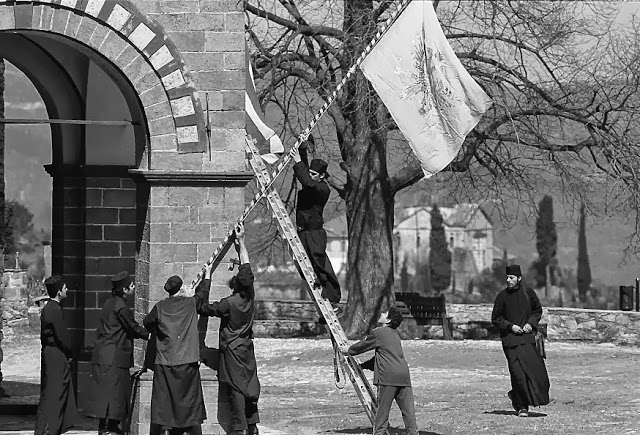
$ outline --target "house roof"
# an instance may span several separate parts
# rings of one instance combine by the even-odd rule
[[[462,203],[452,207],[440,207],[444,222],[449,227],[453,227],[466,228],[479,210],[491,224],[491,220],[478,203]],[[417,206],[415,207],[408,207],[396,210],[396,226],[410,218],[415,219],[415,215],[418,214],[419,226],[423,226],[422,219],[430,219],[431,206]],[[340,214],[325,222],[324,227],[329,238],[346,238],[348,234],[347,222],[345,214]]]
[[[444,224],[449,227],[459,227],[464,228],[468,226],[478,211],[482,213],[489,223],[492,223],[489,217],[484,211],[480,205],[476,203],[464,203],[458,204],[453,207],[439,207],[440,211],[443,217]],[[424,219],[430,219],[431,206],[419,206],[417,207],[409,207],[398,210],[397,214],[396,227],[409,219],[416,219],[420,221]]]

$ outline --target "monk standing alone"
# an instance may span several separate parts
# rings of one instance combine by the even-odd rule
[[[510,374],[512,390],[507,393],[513,407],[520,417],[528,417],[529,406],[540,406],[549,404],[549,392],[550,384],[544,360],[535,348],[535,336],[542,313],[542,307],[536,293],[522,284],[522,273],[519,265],[510,265],[506,267],[507,279],[507,287],[498,294],[495,301],[492,314],[492,323],[499,329],[504,353],[506,357]]]

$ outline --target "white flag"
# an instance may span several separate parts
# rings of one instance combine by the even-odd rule
[[[268,163],[272,164],[276,162],[284,151],[284,147],[278,135],[269,127],[264,122],[264,116],[260,107],[255,87],[252,69],[249,60],[249,52],[246,46],[246,67],[245,100],[246,122],[246,131],[252,138],[256,139],[258,148],[263,159]]]
[[[491,100],[465,69],[450,46],[440,26],[431,1],[414,0],[405,9],[363,62],[361,68],[376,90],[421,163],[425,176],[429,177],[442,170],[455,158],[466,136],[476,125],[491,105]]]

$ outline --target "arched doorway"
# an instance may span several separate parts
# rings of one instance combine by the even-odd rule
[[[199,100],[180,55],[161,29],[148,20],[127,1],[63,1],[19,3],[0,1],[0,56],[19,68],[33,83],[45,103],[48,119],[4,119],[4,123],[17,125],[36,122],[49,125],[51,130],[52,162],[45,168],[53,179],[52,246],[52,271],[63,275],[71,291],[65,305],[66,321],[71,331],[78,361],[75,386],[78,390],[78,405],[84,403],[87,367],[101,306],[110,294],[109,276],[123,269],[135,274],[138,286],[148,298],[149,269],[148,228],[150,187],[148,183],[137,183],[131,170],[166,172],[167,168],[198,169],[189,155],[202,153],[206,142]]]

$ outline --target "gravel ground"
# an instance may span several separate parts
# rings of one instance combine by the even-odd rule
[[[529,418],[519,418],[514,415],[506,395],[510,387],[506,363],[499,341],[473,341],[409,340],[402,343],[411,369],[420,434],[623,434],[640,433],[640,423],[637,418],[640,381],[640,348],[588,343],[547,342],[547,366],[551,381],[551,405],[533,410]],[[336,387],[333,374],[332,350],[328,339],[256,339],[255,343],[262,389],[260,402],[262,424],[267,427],[296,435],[337,434],[371,434],[371,427],[350,382],[341,389]],[[37,383],[39,378],[39,340],[23,340],[3,342],[5,353],[3,368],[6,380]],[[400,414],[395,405],[390,418],[393,427],[403,427]],[[392,433],[404,433],[398,429]]]

